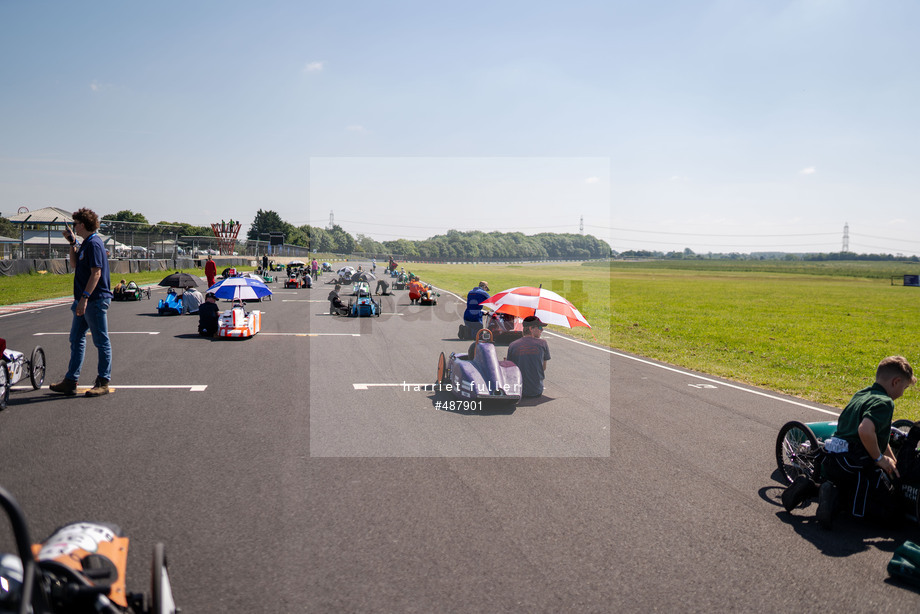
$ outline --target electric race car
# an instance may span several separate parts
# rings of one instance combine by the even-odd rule
[[[8,517],[17,549],[16,553],[0,554],[0,612],[42,614],[175,614],[178,610],[172,593],[164,547],[160,542],[154,549],[151,574],[151,592],[147,594],[126,592],[126,573],[129,541],[114,524],[93,522],[77,522],[60,527],[42,543],[33,545],[22,509],[7,491],[0,487],[0,506]]]
[[[246,313],[241,301],[228,310],[222,313],[218,319],[218,337],[246,339],[251,338],[261,330],[261,320],[262,312],[257,310]]]
[[[292,273],[285,281],[284,284],[284,288],[293,288],[297,289],[303,287],[302,279],[298,277],[296,273]]]
[[[819,482],[823,479],[821,473],[821,464],[825,455],[824,442],[836,432],[837,422],[822,422],[804,423],[797,421],[790,421],[783,425],[778,434],[775,447],[775,454],[777,466],[785,481],[790,484],[800,475],[805,475]],[[906,507],[906,515],[909,520],[920,523],[920,484],[904,480],[897,485]],[[908,420],[897,420],[892,423],[889,444],[897,457],[907,438],[907,433],[914,423]]]
[[[121,291],[113,291],[113,301],[137,301],[143,298],[150,299],[150,292],[149,288],[141,288],[133,281],[129,281]]]
[[[499,360],[491,334],[486,328],[477,332],[477,339],[473,346],[472,356],[467,353],[451,353],[447,358],[443,352],[439,356],[435,389],[448,391],[458,398],[475,401],[498,401],[516,405],[522,397],[522,378],[519,368],[513,362]]]
[[[7,349],[5,339],[0,338],[0,410],[5,409],[8,403],[11,388],[28,374],[33,389],[38,390],[43,384],[46,368],[45,354],[42,346],[35,346],[28,360],[23,353]]]

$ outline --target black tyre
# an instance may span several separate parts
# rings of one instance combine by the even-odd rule
[[[0,359],[0,411],[6,408],[8,404],[11,385],[11,381],[9,372],[7,368],[7,361]]]
[[[775,454],[778,467],[787,482],[791,483],[798,475],[806,475],[812,479],[816,469],[816,462],[822,448],[812,430],[806,425],[797,421],[792,421],[787,423],[781,428],[777,437]]]
[[[30,380],[34,390],[40,389],[44,380],[46,369],[45,353],[41,346],[36,346],[31,354],[30,367]]]
[[[910,429],[914,424],[914,422],[906,419],[902,419],[892,422],[892,428],[894,428],[906,431]]]
[[[151,605],[150,610],[151,614],[174,614],[176,610],[168,574],[168,564],[165,553],[165,549],[163,543],[158,543],[155,547],[153,557],[151,573]]]

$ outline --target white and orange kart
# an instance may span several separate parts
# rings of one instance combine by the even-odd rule
[[[262,312],[258,310],[247,312],[241,304],[237,303],[231,309],[224,312],[219,316],[218,325],[218,337],[243,339],[250,338],[256,334],[261,330],[261,322]]]
[[[19,614],[72,614],[95,613],[118,614],[175,614],[178,610],[172,593],[164,547],[161,543],[155,545],[152,564],[150,594],[127,592],[126,575],[129,539],[123,536],[116,525],[98,522],[76,522],[61,527],[41,543],[33,545],[22,509],[11,495],[0,486],[0,507],[9,519],[16,545],[17,553],[0,553],[0,612],[15,612]]]

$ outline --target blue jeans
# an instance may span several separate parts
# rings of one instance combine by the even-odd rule
[[[91,332],[94,346],[98,349],[98,377],[107,380],[111,380],[111,370],[112,354],[107,323],[107,311],[111,302],[111,298],[101,298],[87,301],[84,316],[76,316],[77,300],[72,303],[71,310],[74,314],[70,334],[71,355],[67,373],[65,377],[69,380],[78,381],[84,357],[86,343],[85,338],[87,330]]]

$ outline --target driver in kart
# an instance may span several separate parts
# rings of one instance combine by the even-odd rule
[[[829,528],[840,503],[856,518],[868,517],[890,523],[899,523],[902,517],[898,494],[892,486],[890,478],[899,476],[897,461],[889,443],[895,401],[916,381],[912,367],[903,356],[889,356],[879,363],[874,384],[857,392],[839,416],[836,431],[825,443],[824,449],[827,454],[822,464],[823,472],[827,480],[819,486],[806,475],[798,476],[782,495],[783,506],[790,511],[816,494],[818,498],[817,519],[824,528]]]

